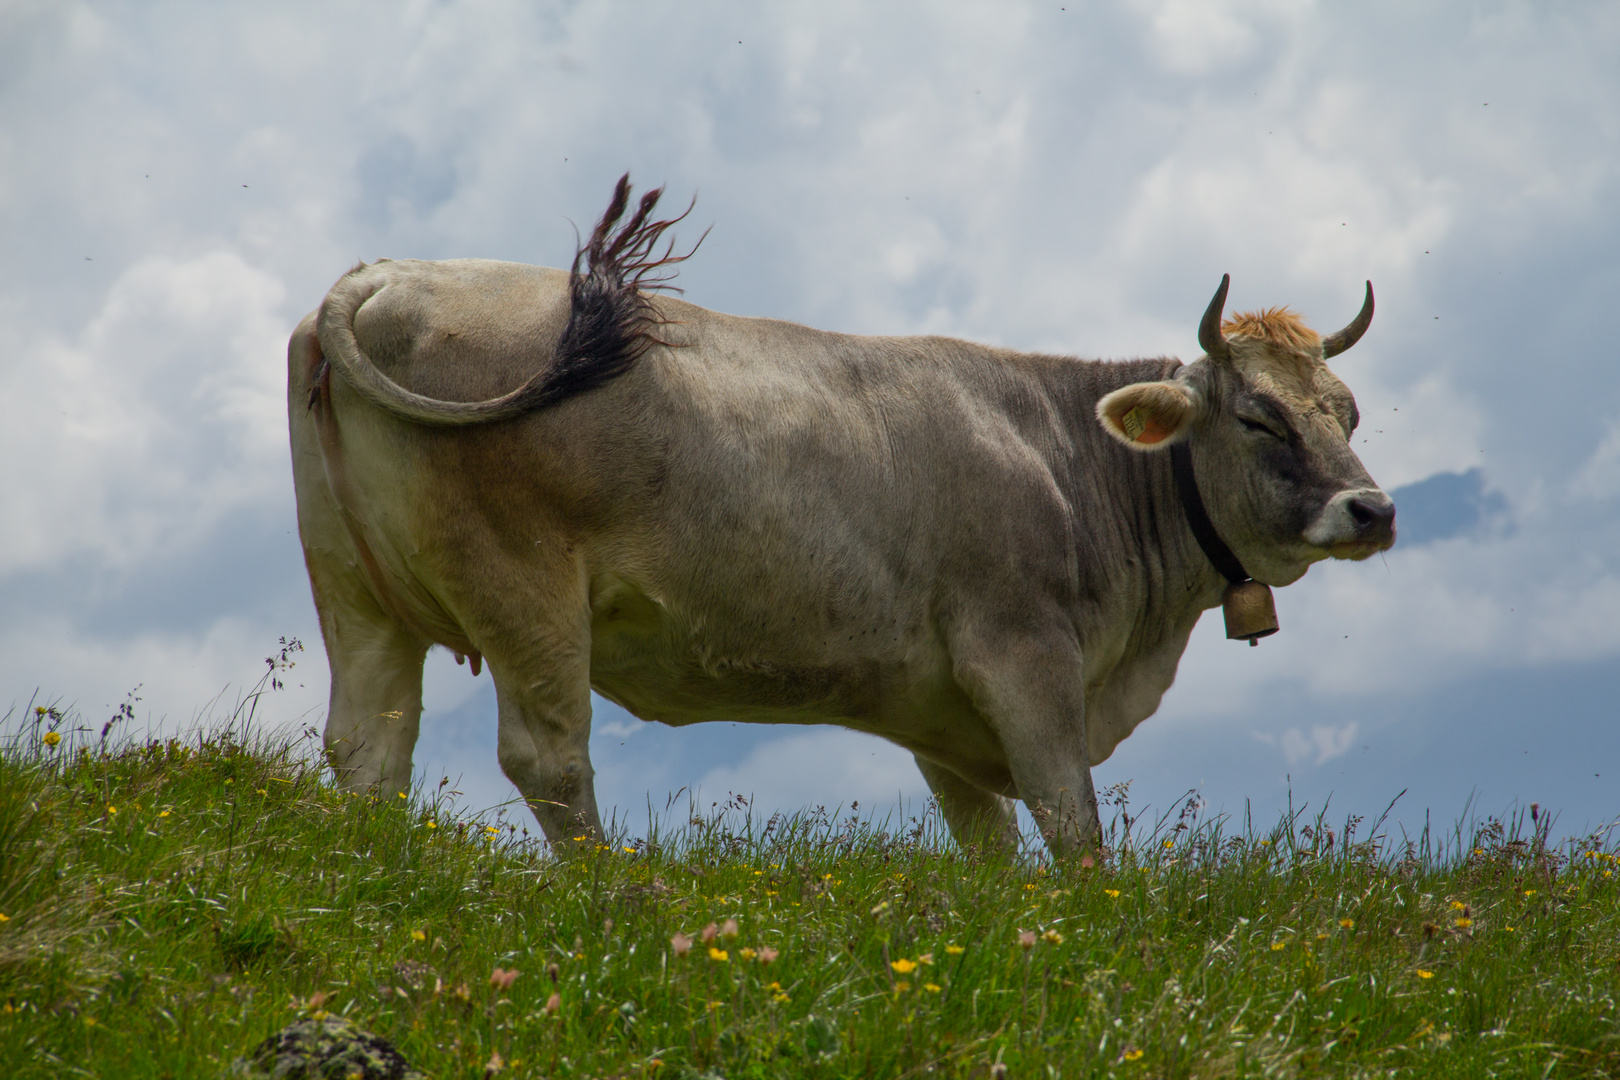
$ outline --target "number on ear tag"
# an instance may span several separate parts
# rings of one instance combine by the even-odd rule
[[[1140,405],[1126,412],[1120,419],[1121,427],[1132,442],[1137,441],[1148,425]]]

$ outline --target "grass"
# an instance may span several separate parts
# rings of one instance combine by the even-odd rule
[[[434,791],[380,798],[339,793],[297,740],[202,731],[186,739],[111,744],[86,733],[46,745],[60,713],[44,711],[0,752],[0,1076],[185,1077],[217,1075],[269,1034],[302,1015],[341,1014],[390,1041],[430,1076],[875,1077],[1620,1076],[1620,858],[1602,838],[1555,845],[1537,823],[1488,821],[1443,843],[1358,840],[1358,823],[1286,818],[1269,832],[1226,835],[1223,824],[1185,817],[1144,829],[1117,799],[1107,856],[1090,866],[1010,865],[949,844],[931,816],[896,830],[823,812],[759,823],[738,804],[555,860],[512,824],[455,820]]]

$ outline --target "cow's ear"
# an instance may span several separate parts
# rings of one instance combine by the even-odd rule
[[[1117,439],[1133,449],[1151,451],[1167,448],[1190,428],[1198,413],[1198,401],[1188,388],[1176,381],[1136,383],[1112,392],[1100,400],[1095,411],[1103,427]]]

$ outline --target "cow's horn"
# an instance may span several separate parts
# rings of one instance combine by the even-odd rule
[[[1374,297],[1371,283],[1367,280],[1364,303],[1358,315],[1343,329],[1323,339],[1323,358],[1330,358],[1347,350],[1355,344],[1369,327],[1374,311]]]
[[[1199,327],[1198,338],[1200,346],[1212,359],[1223,360],[1229,356],[1229,348],[1221,329],[1222,316],[1230,280],[1230,274],[1223,274],[1222,282],[1205,312]]]

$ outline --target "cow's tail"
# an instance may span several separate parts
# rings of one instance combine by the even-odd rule
[[[628,173],[616,185],[612,201],[587,243],[578,249],[570,273],[570,314],[551,363],[508,394],[478,402],[451,402],[423,396],[401,386],[375,366],[360,347],[354,333],[354,316],[380,285],[359,266],[332,288],[319,312],[317,327],[325,362],[372,404],[398,417],[431,426],[461,426],[506,420],[584,392],[623,374],[654,344],[666,344],[655,335],[663,321],[646,294],[650,289],[672,290],[672,267],[690,257],[698,245],[678,256],[664,234],[692,210],[670,219],[650,220],[664,189],[645,192],[630,219],[620,225],[631,195]]]

